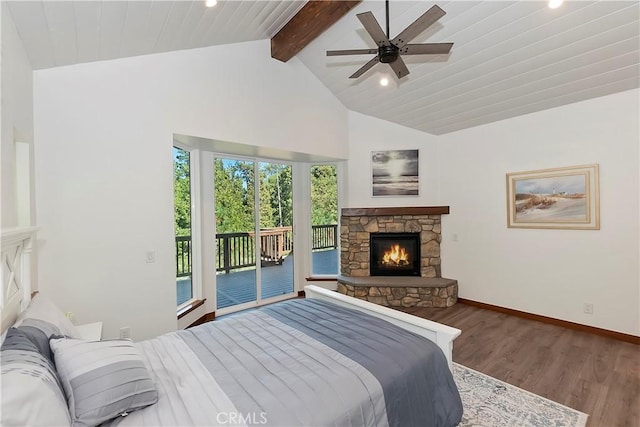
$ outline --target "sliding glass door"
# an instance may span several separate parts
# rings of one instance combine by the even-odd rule
[[[257,301],[257,292],[255,230],[256,219],[255,210],[255,163],[251,161],[216,158],[214,167],[215,193],[216,237],[217,305],[218,309]]]
[[[291,165],[261,162],[259,166],[260,176],[260,233],[261,277],[261,299],[267,299],[292,293],[294,288],[293,283],[293,210],[292,187],[292,169]]]
[[[293,293],[292,230],[292,197],[291,166],[264,162],[219,157],[214,160],[214,179],[216,234],[216,280],[217,310],[224,309],[244,308],[259,304],[264,300]]]

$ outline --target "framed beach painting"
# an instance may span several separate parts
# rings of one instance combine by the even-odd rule
[[[599,221],[599,188],[598,165],[594,164],[512,173],[507,173],[507,209],[508,227],[517,228],[585,229],[599,230],[600,226]]]
[[[373,196],[415,196],[419,195],[419,150],[401,150],[373,151],[371,156],[372,172],[372,192]]]

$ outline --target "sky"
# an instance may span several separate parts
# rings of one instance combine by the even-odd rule
[[[578,193],[585,193],[586,174],[578,174],[576,175],[570,175],[554,177],[530,179],[519,179],[515,181],[515,187],[516,193],[523,194],[531,193],[532,194],[549,194],[565,192],[569,194]]]
[[[417,176],[419,164],[418,161],[418,150],[395,150],[391,151],[372,151],[372,168],[373,176]]]

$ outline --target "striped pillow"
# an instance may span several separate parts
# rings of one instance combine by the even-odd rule
[[[114,418],[156,403],[158,399],[158,393],[143,360],[133,342],[126,340],[85,341],[76,339],[52,338],[50,342],[59,376],[61,380],[67,397],[70,415],[74,426],[93,426]]]
[[[0,351],[0,391],[2,396],[0,408],[0,424],[6,426],[67,426],[71,424],[66,400],[52,361],[44,353],[49,352],[48,337],[32,327],[9,328]],[[46,349],[41,345],[46,343]]]

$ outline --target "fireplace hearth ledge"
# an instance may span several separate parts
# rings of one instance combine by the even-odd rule
[[[351,277],[340,275],[337,276],[337,281],[344,284],[348,284],[354,286],[396,287],[411,287],[420,288],[425,287],[434,288],[446,287],[450,285],[457,284],[457,280],[453,279],[443,278],[417,277],[409,276],[373,276]]]

